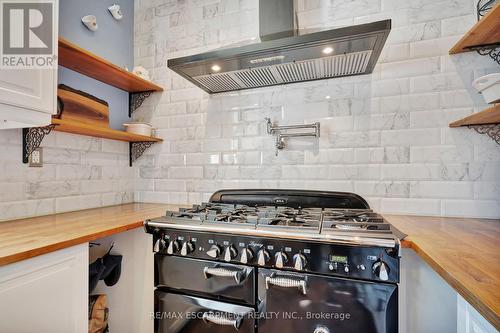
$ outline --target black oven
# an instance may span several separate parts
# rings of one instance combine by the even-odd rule
[[[398,333],[398,286],[400,275],[400,243],[392,228],[381,216],[370,210],[366,202],[360,197],[350,193],[279,190],[261,190],[229,191],[215,193],[210,202],[173,212],[168,211],[165,217],[146,221],[145,230],[153,235],[153,250],[155,254],[155,310],[153,314],[156,333],[236,333]]]
[[[268,315],[262,317],[259,322],[258,333],[290,332],[343,333],[361,332],[366,333],[397,333],[397,326],[398,294],[396,284],[386,284],[309,274],[299,274],[267,269],[260,269],[258,276],[258,289],[259,311]]]
[[[249,332],[270,333],[282,332],[340,333],[360,332],[369,333],[398,333],[398,292],[396,284],[342,278],[318,274],[293,272],[280,270],[216,262],[207,260],[155,254],[155,263],[155,333]]]

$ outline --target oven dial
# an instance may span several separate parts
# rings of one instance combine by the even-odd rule
[[[280,251],[275,254],[275,266],[278,268],[283,268],[288,260],[288,258],[286,254],[284,252]]]
[[[237,250],[236,249],[233,245],[230,245],[226,247],[224,254],[224,259],[226,262],[230,262],[232,259],[236,258],[237,254]]]
[[[299,253],[296,253],[293,258],[295,271],[296,270],[300,271],[304,270],[307,263],[307,260],[303,254]]]
[[[221,252],[221,248],[219,245],[213,244],[210,249],[205,253],[212,258],[218,258]]]
[[[240,263],[243,264],[248,264],[253,258],[253,253],[251,249],[247,248],[246,248],[242,250],[240,257]]]
[[[387,264],[381,260],[378,260],[378,261],[374,263],[372,268],[375,275],[377,277],[381,280],[383,281],[387,281],[389,278],[389,276],[388,275],[390,270]]]
[[[164,250],[165,249],[167,245],[166,240],[162,237],[158,239],[154,245],[153,251],[155,252],[159,252]]]
[[[317,326],[315,330],[314,329],[313,333],[330,333],[330,331],[327,327],[323,326]]]
[[[269,252],[263,249],[262,249],[258,251],[257,258],[258,258],[257,261],[259,266],[265,266],[268,261],[269,261],[270,257]]]
[[[193,243],[190,241],[185,241],[182,246],[181,251],[181,255],[184,256],[185,256],[194,251],[195,248]]]
[[[173,254],[179,251],[179,246],[180,248],[179,241],[177,240],[172,240],[169,244],[167,250],[167,254]]]

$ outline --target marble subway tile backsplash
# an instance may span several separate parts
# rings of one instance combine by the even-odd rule
[[[153,163],[140,163],[136,181],[136,199],[143,201],[193,203],[206,200],[213,191],[223,188],[265,187],[352,191],[366,197],[374,209],[389,213],[459,216],[500,217],[500,148],[495,142],[466,128],[448,129],[449,122],[485,108],[484,102],[471,86],[472,79],[490,72],[498,72],[498,64],[473,52],[449,57],[448,50],[475,21],[474,2],[469,0],[449,0],[444,11],[441,3],[433,1],[364,0],[342,1],[298,1],[299,27],[324,29],[391,18],[393,27],[373,74],[208,95],[165,67],[167,59],[215,49],[258,37],[258,0],[161,0],[155,1],[135,0],[135,64],[147,67],[154,79],[163,83],[167,89],[161,96],[149,101],[135,114],[138,120],[152,121],[166,141],[152,153]],[[264,116],[284,124],[321,122],[321,139],[290,139],[286,149],[275,156],[274,138],[266,134]]]
[[[1,130],[0,135],[0,145],[2,153],[0,157],[0,221],[62,212],[132,202],[134,198],[135,170],[128,166],[128,147],[127,143],[56,132],[51,133],[42,141],[44,164],[42,168],[30,168],[21,162],[22,149],[21,144],[21,130]]]

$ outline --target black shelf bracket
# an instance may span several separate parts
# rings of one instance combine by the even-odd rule
[[[131,117],[134,111],[140,107],[143,103],[145,99],[149,97],[154,92],[152,91],[146,91],[142,92],[133,92],[129,93],[129,117]]]
[[[482,45],[473,46],[468,48],[468,49],[477,51],[477,53],[483,56],[490,56],[496,63],[500,65],[500,46],[499,42],[494,44]],[[477,13],[477,18],[478,22],[489,10],[491,10],[496,2],[496,0],[479,0],[476,5]]]
[[[143,155],[143,153],[155,143],[154,141],[145,141],[141,142],[130,142],[129,145],[129,166],[132,166],[135,161]]]
[[[28,163],[29,157],[32,153],[35,150],[39,147],[42,142],[44,137],[47,135],[55,128],[56,124],[52,124],[47,126],[42,127],[22,128],[22,143],[23,147],[22,158],[23,163]]]
[[[497,43],[497,46],[486,46],[476,47],[477,53],[483,56],[488,56],[493,59],[496,63],[500,65],[500,45],[499,47]]]
[[[479,125],[468,125],[469,128],[473,129],[480,134],[485,134],[487,135],[495,141],[496,141],[496,143],[500,145],[500,124],[483,124]]]

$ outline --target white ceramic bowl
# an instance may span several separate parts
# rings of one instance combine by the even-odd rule
[[[487,103],[493,103],[500,102],[500,73],[493,73],[480,77],[473,81],[472,85],[478,92],[482,94],[483,97]]]
[[[139,122],[128,122],[130,123],[125,123],[122,125],[126,128],[126,132],[141,135],[147,136],[151,136],[152,134],[153,129],[151,125],[147,123]]]

